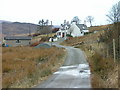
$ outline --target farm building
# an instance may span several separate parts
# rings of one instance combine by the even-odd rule
[[[7,46],[13,47],[16,46],[26,46],[31,44],[31,41],[32,37],[24,36],[10,36],[8,37],[4,37],[6,47]]]

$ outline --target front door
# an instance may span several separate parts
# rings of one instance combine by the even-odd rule
[[[65,35],[65,33],[62,33],[62,39]]]

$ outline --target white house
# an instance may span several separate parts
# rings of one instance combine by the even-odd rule
[[[86,33],[89,32],[89,31],[86,25],[84,24],[76,24],[74,21],[70,26],[66,27],[68,26],[64,26],[64,28],[58,29],[60,30],[56,32],[57,38],[62,38],[66,37],[67,34],[69,34],[73,36],[73,37],[77,37],[82,36]]]
[[[68,33],[69,26],[66,24],[64,25],[62,25],[60,29],[58,29],[60,30],[56,32],[57,38],[66,38],[66,36]]]
[[[73,22],[68,31],[68,34],[70,34],[74,37],[77,37],[82,36],[86,33],[89,32],[89,31],[86,25],[84,24],[77,24],[74,22]]]
[[[68,30],[62,29],[58,29],[60,30],[56,32],[57,37],[60,38],[64,38],[67,34]]]
[[[66,34],[69,34],[73,36],[74,37],[83,36],[84,34],[82,30],[73,22],[69,29],[68,28],[68,33]]]

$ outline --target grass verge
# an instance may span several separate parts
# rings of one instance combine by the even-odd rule
[[[5,88],[28,88],[32,87],[37,84],[40,83],[45,80],[63,64],[65,55],[65,50],[61,48],[54,47],[47,49],[43,48],[37,49],[29,47],[6,47],[8,48],[3,48],[2,54],[3,58],[2,59],[2,76],[3,74],[2,81],[2,87]]]

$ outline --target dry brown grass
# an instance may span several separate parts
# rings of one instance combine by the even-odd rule
[[[95,88],[118,88],[118,67],[117,63],[115,63],[113,59],[109,58],[103,58],[98,54],[97,53],[95,54],[90,58],[89,59],[90,69],[92,73],[92,87]]]
[[[49,37],[54,37],[55,33],[50,34],[52,33],[48,34],[39,35],[34,37],[33,36],[31,43],[33,44],[39,42],[45,42],[49,40]]]
[[[3,48],[2,54],[3,54],[2,64],[3,78],[2,85],[3,83],[3,88],[9,88],[11,87],[20,88],[18,87],[22,88],[31,87],[39,82],[43,81],[43,80],[54,72],[63,62],[63,60],[61,59],[65,54],[65,53],[64,49],[60,49],[60,48],[53,47],[49,49],[43,49],[45,48],[37,49],[29,47],[9,47],[7,48]]]
[[[95,41],[96,42],[99,38],[99,36],[105,32],[101,31],[97,33],[93,33],[83,36],[79,37],[71,38],[67,40],[66,40],[60,44],[70,46],[76,43],[82,42],[87,43],[89,44],[94,42]]]
[[[107,25],[95,26],[90,27],[89,30],[90,32],[97,31],[109,29],[107,28],[109,27],[113,24],[109,24]]]

